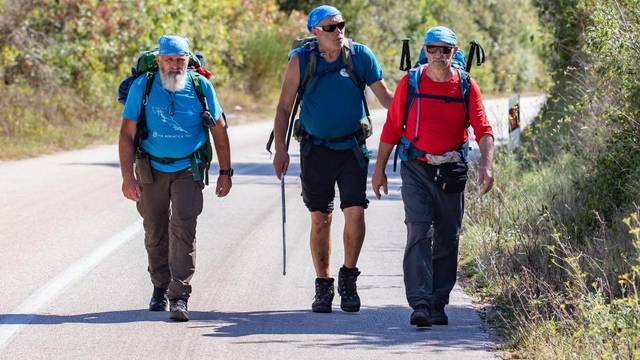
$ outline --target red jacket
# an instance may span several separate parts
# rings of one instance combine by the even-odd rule
[[[387,118],[381,136],[381,141],[388,144],[398,144],[402,135],[413,142],[415,147],[427,153],[437,155],[454,150],[467,141],[468,136],[465,126],[464,102],[446,103],[441,99],[415,98],[408,114],[406,128],[406,132],[401,134],[402,124],[407,99],[408,79],[406,74],[399,83],[387,114]],[[480,91],[476,83],[471,79],[469,110],[469,119],[477,141],[487,134],[493,136],[493,132],[485,112]],[[460,82],[460,77],[457,70],[452,78],[444,82],[435,82],[428,77],[425,69],[422,74],[419,84],[419,92],[432,95],[438,95],[454,97],[461,97]],[[418,105],[420,101],[420,119],[417,131],[418,139],[414,141],[416,133],[416,117]]]

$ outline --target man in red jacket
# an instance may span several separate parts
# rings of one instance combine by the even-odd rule
[[[394,145],[399,144],[401,155],[402,196],[405,210],[405,223],[407,227],[407,241],[403,262],[404,278],[408,303],[414,310],[410,318],[410,323],[419,327],[449,324],[444,308],[456,281],[459,236],[463,214],[464,192],[467,168],[464,148],[468,139],[467,127],[469,122],[473,129],[481,152],[479,172],[479,182],[483,184],[482,193],[490,191],[493,185],[493,160],[494,142],[492,129],[487,119],[478,85],[461,70],[452,67],[452,60],[458,48],[455,33],[446,27],[437,26],[427,30],[423,46],[429,63],[422,66],[414,99],[405,115],[409,85],[408,76],[404,77],[399,84],[389,109],[383,130],[372,184],[376,197],[380,198],[380,187],[387,195],[387,180],[385,168]],[[462,79],[468,79],[468,110],[462,92]]]

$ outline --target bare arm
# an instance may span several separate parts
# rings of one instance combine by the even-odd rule
[[[274,121],[274,137],[275,153],[273,163],[275,173],[278,179],[287,171],[289,163],[289,156],[286,147],[286,135],[290,117],[300,79],[299,60],[297,55],[293,55],[288,65],[283,83]]]
[[[141,189],[135,178],[133,170],[134,158],[134,141],[136,130],[136,122],[129,120],[123,119],[121,126],[119,140],[119,149],[120,167],[123,180],[122,187],[123,196],[133,201],[137,201],[140,199]]]
[[[377,198],[380,199],[381,198],[380,189],[382,187],[385,195],[388,194],[387,177],[385,173],[385,169],[389,158],[394,146],[393,144],[388,144],[381,141],[379,145],[376,163],[374,173],[372,177],[372,184],[373,190]]]
[[[222,117],[217,120],[216,124],[211,131],[212,136],[220,169],[224,169],[227,170],[231,168],[230,149],[230,144],[226,127],[226,125]],[[216,196],[223,197],[229,193],[232,186],[231,176],[225,175],[219,175],[217,180],[216,189]]]
[[[381,104],[384,108],[388,108],[392,101],[393,95],[388,88],[384,80],[379,80],[369,86]]]
[[[488,192],[492,189],[494,181],[493,172],[494,141],[493,136],[489,135],[484,135],[478,143],[481,155],[480,161],[479,176],[478,181],[484,185],[481,191],[481,194],[484,194]]]

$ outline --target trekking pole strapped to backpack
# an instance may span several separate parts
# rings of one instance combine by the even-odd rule
[[[475,54],[477,61],[477,66],[481,66],[485,61],[485,53],[483,48],[479,45],[480,44],[473,39],[470,43],[470,47],[469,56],[466,62],[465,72],[470,72],[471,67],[473,63],[473,58]]]
[[[410,46],[409,45],[410,39],[403,39],[402,41],[403,45],[402,49],[400,65],[399,69],[402,71],[409,71],[412,67],[411,63],[411,59]]]

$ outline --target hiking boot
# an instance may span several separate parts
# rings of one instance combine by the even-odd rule
[[[426,327],[431,327],[430,316],[430,308],[426,305],[418,305],[414,310],[410,317],[410,324],[415,326],[419,328]]]
[[[332,301],[334,297],[334,278],[316,278],[315,283],[315,296],[314,300],[312,304],[312,311],[319,313],[332,313]]]
[[[175,299],[170,301],[170,318],[173,320],[182,322],[183,321],[189,321],[189,317],[187,305],[187,299]]]
[[[154,287],[153,294],[149,304],[149,311],[168,311],[168,300],[166,294],[168,289],[164,288]]]
[[[346,312],[358,312],[360,309],[360,299],[357,293],[356,281],[358,276],[360,273],[357,268],[347,268],[343,266],[339,269],[338,290],[341,297],[341,309]]]
[[[448,318],[444,310],[445,306],[445,304],[434,304],[431,311],[430,318],[430,322],[434,325],[448,325]]]

